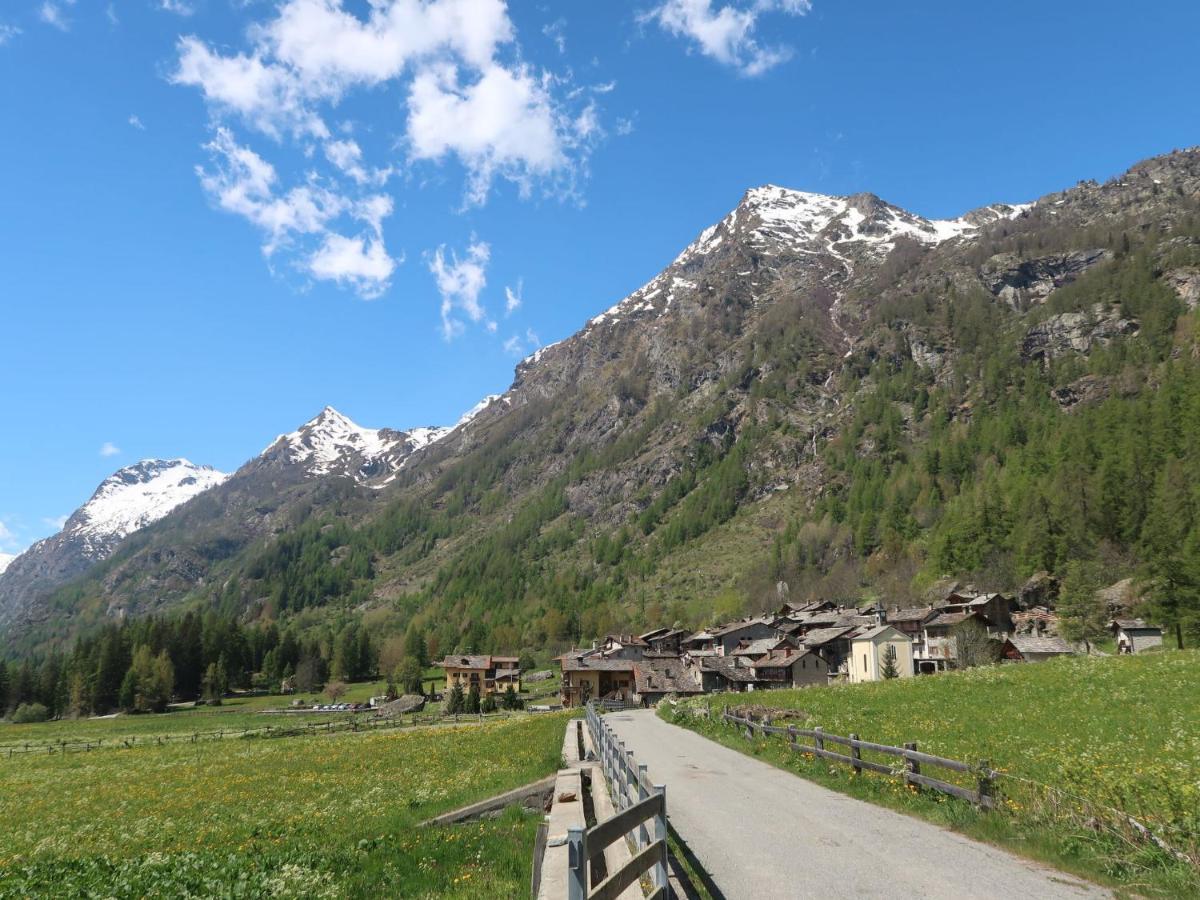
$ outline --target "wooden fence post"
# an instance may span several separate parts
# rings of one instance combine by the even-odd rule
[[[662,797],[662,808],[660,814],[654,817],[654,840],[663,842],[663,848],[660,860],[654,865],[652,882],[654,887],[663,889],[665,893],[669,892],[666,843],[668,838],[666,796],[666,785],[656,784],[653,791]]]
[[[824,751],[824,743],[823,730],[820,726],[813,729],[814,735],[813,734],[814,746],[817,751]],[[815,755],[820,756],[819,752]]]
[[[568,846],[568,869],[567,900],[585,900],[587,893],[587,862],[584,855],[584,848],[585,829],[581,826],[570,826],[567,834]]]
[[[990,760],[982,760],[979,764],[978,789],[979,805],[984,808],[992,808],[994,804],[994,787],[990,765]]]
[[[859,775],[863,772],[860,764],[862,759],[861,748],[857,744],[859,737],[856,733],[852,733],[848,735],[851,742],[851,756],[854,761],[852,764],[854,770],[854,774]]]
[[[639,803],[645,800],[650,796],[646,786],[648,777],[647,768],[646,764],[639,764],[637,768],[638,772],[638,801]],[[644,820],[639,826],[637,833],[637,845],[639,850],[644,848],[649,845],[649,831]]]
[[[789,724],[787,727],[788,736],[787,736],[789,747],[793,752],[797,749],[797,739],[796,728],[794,724]]]
[[[906,772],[915,775],[919,775],[921,771],[920,763],[917,761],[906,756]],[[916,742],[908,742],[904,744],[904,750],[917,751],[918,747]],[[913,785],[916,791],[920,792],[921,788],[920,785],[910,779],[906,776],[906,780],[909,784]]]

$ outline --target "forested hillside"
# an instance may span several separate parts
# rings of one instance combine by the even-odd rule
[[[842,212],[813,217],[811,196],[753,190],[729,217],[707,231],[656,279],[569,339],[519,364],[512,389],[469,424],[414,455],[385,489],[372,492],[333,486],[313,492],[250,542],[232,548],[210,520],[203,543],[187,536],[194,572],[167,580],[159,576],[186,519],[169,515],[52,601],[59,614],[21,640],[24,647],[60,645],[104,621],[114,602],[129,613],[216,610],[250,628],[270,626],[328,646],[347,617],[361,622],[378,646],[392,635],[421,634],[431,652],[559,647],[612,629],[674,623],[687,626],[776,604],[784,581],[791,596],[910,604],[936,579],[953,577],[1011,591],[1039,570],[1063,575],[1069,564],[1099,585],[1133,575],[1163,621],[1200,639],[1200,350],[1195,309],[1200,289],[1200,150],[1152,159],[1107,184],[1083,183],[1025,209],[993,208],[954,222],[954,237],[868,195],[836,199]]]

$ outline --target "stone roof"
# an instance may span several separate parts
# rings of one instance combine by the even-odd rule
[[[761,669],[789,668],[806,655],[815,654],[815,651],[806,649],[800,650],[793,648],[781,648],[754,662],[752,668],[756,670]]]
[[[1133,619],[1115,619],[1114,624],[1123,631],[1142,630],[1147,630],[1161,632],[1162,629],[1158,626],[1149,624],[1144,620],[1139,618]]]
[[[852,639],[853,641],[866,640],[873,640],[888,631],[892,631],[901,636],[906,640],[909,638],[893,626],[889,624],[880,624],[865,630],[855,635]]]
[[[933,607],[918,607],[916,608],[894,609],[886,613],[888,623],[903,622],[923,622],[934,614]]]
[[[633,671],[635,664],[634,660],[586,656],[565,656],[560,658],[563,672],[576,671],[622,671],[626,672]]]
[[[702,689],[686,665],[679,658],[644,660],[635,664],[634,673],[634,681],[635,691],[640,694],[653,693],[701,693]]]
[[[757,680],[750,668],[738,665],[738,660],[732,657],[712,656],[706,656],[697,660],[700,670],[716,672],[731,681],[744,682],[752,682]]]
[[[718,637],[733,633],[740,629],[751,627],[757,625],[765,625],[769,627],[771,624],[769,620],[764,618],[751,618],[729,623],[712,630],[712,634]]]
[[[1023,655],[1029,653],[1052,654],[1069,654],[1073,652],[1069,645],[1061,637],[1052,637],[1014,634],[1008,638],[1008,642],[1019,652]]]
[[[975,615],[973,612],[959,612],[955,613],[941,613],[933,619],[926,623],[926,627],[952,627]]]
[[[821,646],[847,634],[847,633],[856,630],[854,625],[840,625],[835,627],[816,629],[807,633],[802,640],[804,645],[809,648]]]
[[[788,640],[780,637],[769,637],[759,639],[740,645],[732,651],[732,655],[743,656],[762,656],[768,654],[772,650],[782,641]]]

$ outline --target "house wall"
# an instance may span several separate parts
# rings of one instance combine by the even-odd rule
[[[894,647],[896,652],[896,665],[901,677],[911,677],[914,671],[911,641],[900,634],[889,638],[880,638],[877,642],[865,640],[852,642],[848,669],[850,682],[855,683],[882,680],[883,660],[886,649],[889,645]]]
[[[775,636],[777,632],[773,627],[764,623],[753,623],[721,636],[718,640],[718,646],[723,655],[730,655],[742,639],[751,641]]]
[[[793,686],[798,687],[817,685],[826,685],[828,681],[828,666],[825,660],[813,653],[805,653],[791,668],[791,678]]]

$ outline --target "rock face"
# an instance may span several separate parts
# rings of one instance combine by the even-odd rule
[[[70,516],[59,533],[37,543],[11,562],[0,575],[0,628],[22,615],[37,598],[109,556],[126,537],[167,515],[179,506],[224,482],[229,476],[210,467],[196,465],[185,459],[163,460],[151,459],[119,470],[104,480],[87,502]]]
[[[1055,315],[1029,328],[1022,343],[1021,352],[1024,359],[1045,361],[1071,353],[1088,353],[1094,346],[1104,344],[1119,336],[1137,334],[1138,324],[1133,320],[1122,318],[1117,311],[1098,304],[1089,312],[1071,312]]]
[[[1023,310],[1042,302],[1056,289],[1073,281],[1092,266],[1112,258],[1112,252],[1106,249],[1094,249],[1024,260],[1013,253],[999,254],[989,259],[979,275],[988,290],[1015,310]]]
[[[1165,280],[1177,293],[1189,310],[1195,309],[1200,303],[1200,268],[1192,267],[1184,267],[1165,274]]]

